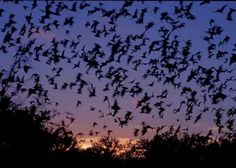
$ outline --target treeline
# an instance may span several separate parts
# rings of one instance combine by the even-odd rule
[[[236,134],[231,133],[223,135],[219,138],[214,138],[209,134],[205,136],[198,134],[193,134],[183,133],[176,129],[172,128],[164,132],[157,132],[155,136],[151,139],[141,139],[135,142],[120,143],[118,139],[107,136],[100,138],[97,142],[93,142],[91,147],[86,149],[82,149],[72,132],[68,129],[69,124],[64,121],[59,123],[51,122],[54,114],[50,111],[40,109],[35,106],[25,107],[24,108],[12,102],[9,98],[4,96],[0,100],[0,159],[2,164],[29,164],[33,166],[43,166],[50,164],[53,166],[65,164],[86,165],[125,167],[153,164],[176,165],[183,165],[188,163],[199,164],[212,163],[217,164],[226,163],[230,163],[234,161],[236,154]]]

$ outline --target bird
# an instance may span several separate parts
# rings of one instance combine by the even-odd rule
[[[93,122],[93,125],[92,126],[94,127],[99,124],[97,122]]]
[[[77,100],[76,108],[80,107],[78,106],[82,104],[83,103],[79,100]]]
[[[73,17],[66,17],[64,21],[63,26],[70,25],[68,26],[72,26],[74,23],[73,19],[75,18]]]
[[[195,124],[201,119],[202,113],[198,114],[200,115],[197,115],[194,121],[194,125]]]
[[[81,2],[79,6],[79,9],[83,10],[84,9],[90,6],[91,5],[85,2]]]
[[[137,137],[140,131],[140,129],[135,128],[134,131],[134,136]]]
[[[25,65],[24,64],[23,69],[25,73],[28,73],[31,68],[32,70],[32,67],[28,65]]]
[[[110,136],[113,131],[114,130],[107,130],[107,135]]]
[[[91,111],[95,111],[95,107],[91,106],[90,105],[90,109]]]
[[[1,18],[5,10],[1,8],[0,9],[0,16]]]
[[[204,0],[200,3],[200,7],[202,5],[209,4],[210,2],[210,0]]]
[[[160,8],[161,7],[155,6],[153,10],[156,15],[157,12]]]
[[[74,2],[72,5],[71,9],[69,9],[73,12],[77,12],[77,2]]]
[[[113,117],[116,116],[116,115],[119,111],[121,109],[119,105],[118,106],[117,98],[116,100],[115,98],[114,103],[111,107],[112,110],[114,111],[112,115]]]
[[[103,125],[103,129],[106,129],[107,127],[107,125]]]
[[[219,13],[223,13],[225,9],[227,6],[227,4],[224,5],[220,8],[214,11],[215,12]]]
[[[31,11],[30,15],[26,15],[25,18],[28,24],[31,24],[32,17],[32,13]]]
[[[143,137],[148,131],[148,129],[153,129],[151,130],[155,129],[149,125],[144,124],[142,127],[141,134]]]
[[[38,5],[37,1],[38,2],[37,0],[33,0],[31,10],[35,9]]]
[[[236,62],[236,54],[232,53],[230,59],[229,65],[231,66],[232,64]]]
[[[233,17],[232,16],[235,11],[236,13],[236,9],[230,8],[227,14],[226,19],[229,21],[233,21]]]

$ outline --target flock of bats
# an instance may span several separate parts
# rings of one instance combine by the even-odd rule
[[[236,66],[236,43],[234,38],[224,32],[225,27],[212,18],[208,23],[208,28],[202,35],[202,44],[206,51],[194,51],[195,45],[191,39],[181,40],[179,32],[185,29],[186,25],[198,19],[193,9],[204,7],[211,4],[211,1],[195,2],[176,2],[173,10],[163,11],[163,1],[152,2],[152,7],[145,7],[146,2],[123,1],[121,7],[105,7],[110,2],[97,2],[75,1],[71,2],[61,1],[38,1],[26,2],[6,0],[0,3],[20,6],[24,12],[23,22],[16,20],[16,14],[10,13],[0,6],[0,38],[0,52],[1,56],[15,57],[10,70],[6,70],[0,67],[1,93],[16,94],[25,94],[32,99],[31,103],[39,105],[50,102],[49,91],[45,89],[41,81],[46,79],[47,83],[55,90],[75,91],[78,95],[87,94],[89,98],[99,96],[97,88],[98,84],[86,79],[86,75],[93,74],[101,84],[106,83],[100,92],[104,93],[102,100],[107,105],[109,112],[98,110],[99,118],[110,116],[122,127],[127,126],[136,115],[131,111],[124,111],[118,100],[127,97],[138,98],[136,107],[141,113],[156,116],[163,118],[165,113],[183,113],[186,121],[190,120],[197,124],[205,113],[211,113],[215,115],[214,121],[220,133],[225,128],[231,131],[235,131],[234,123],[236,112],[235,106],[222,107],[222,104],[230,101],[235,103],[236,99],[235,91],[236,75],[235,70]],[[82,40],[84,36],[80,31],[71,31],[79,19],[78,13],[86,13],[87,17],[84,26],[96,39],[102,39],[107,42],[105,46],[99,43],[90,41],[90,47],[84,44]],[[236,10],[226,4],[217,9],[211,9],[213,14],[217,14],[230,24],[236,25]],[[72,33],[73,38],[58,39],[54,37],[47,45],[39,42],[36,36],[44,32],[53,32],[60,31],[69,37]],[[133,24],[142,27],[142,33],[118,34],[119,25],[124,18]],[[168,103],[169,90],[164,86],[170,86],[180,91],[180,104],[174,107],[174,103]],[[51,68],[51,72],[44,76],[34,71],[33,66],[28,62],[43,62]],[[150,130],[159,130],[164,127],[157,127],[142,121],[141,127],[134,130],[134,136],[144,135]],[[60,81],[64,71],[64,62],[77,74],[73,81]],[[164,85],[160,93],[154,92],[157,84]],[[131,71],[139,73],[140,79],[133,79]],[[27,88],[27,74],[33,82],[33,85]],[[149,21],[147,15],[150,14],[155,15],[156,21]],[[155,31],[160,35],[155,38],[150,36],[150,31]],[[89,130],[89,135],[98,135],[99,131]],[[110,135],[112,131],[105,124],[103,128]],[[84,102],[81,98],[76,104],[77,109]],[[94,111],[99,109],[91,105],[89,110]],[[209,65],[202,64],[203,60],[209,60]],[[95,128],[99,123],[94,121],[92,127]],[[81,71],[82,63],[85,68],[85,72]],[[218,63],[210,65],[210,61]],[[100,22],[103,18],[105,22]]]

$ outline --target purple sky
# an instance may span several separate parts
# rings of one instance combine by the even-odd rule
[[[142,127],[140,125],[142,121],[155,127],[163,125],[181,124],[183,129],[189,127],[191,132],[201,132],[206,133],[210,129],[217,130],[213,122],[214,116],[213,112],[204,113],[201,120],[195,124],[193,124],[194,119],[189,121],[185,121],[185,109],[175,115],[172,112],[179,104],[184,99],[180,95],[181,90],[175,89],[169,85],[165,85],[161,82],[157,82],[155,78],[149,77],[144,80],[142,76],[148,67],[144,65],[139,66],[137,71],[133,70],[134,66],[126,64],[126,58],[122,58],[120,62],[112,62],[111,65],[117,68],[121,67],[128,70],[128,78],[123,83],[130,87],[130,82],[134,80],[140,83],[144,91],[141,95],[133,97],[127,94],[122,98],[117,98],[121,107],[120,111],[116,117],[106,116],[112,110],[103,102],[104,96],[108,96],[111,104],[116,100],[112,97],[112,90],[105,93],[102,91],[109,79],[97,80],[93,70],[86,74],[86,64],[78,58],[73,63],[80,61],[80,68],[72,70],[73,65],[63,61],[56,65],[50,66],[46,64],[43,57],[41,62],[37,62],[33,60],[28,60],[29,65],[33,67],[28,75],[32,74],[36,72],[42,75],[42,82],[49,91],[49,96],[54,103],[59,102],[59,107],[52,106],[49,108],[54,108],[63,113],[55,120],[60,120],[66,116],[65,112],[69,112],[73,114],[75,120],[71,127],[75,133],[84,132],[86,137],[91,128],[94,121],[99,124],[92,130],[103,132],[99,135],[106,135],[106,130],[113,129],[113,136],[121,138],[128,138],[133,137],[133,129]],[[0,18],[1,27],[3,27],[3,23],[7,22],[10,12],[15,15],[14,19],[17,23],[16,27],[21,27],[26,24],[25,15],[29,15],[32,11],[32,21],[35,25],[40,27],[38,34],[33,34],[30,38],[24,37],[22,41],[23,46],[30,39],[36,38],[36,44],[44,44],[44,48],[50,47],[51,40],[54,38],[59,41],[65,39],[72,40],[76,40],[78,34],[82,35],[77,50],[82,55],[81,49],[84,45],[86,51],[90,50],[96,43],[102,46],[107,57],[111,52],[111,48],[106,46],[108,42],[112,39],[114,33],[106,37],[96,38],[91,31],[84,26],[87,21],[91,22],[94,20],[100,21],[98,28],[102,29],[103,25],[107,25],[108,19],[102,16],[98,13],[91,16],[87,16],[87,12],[95,6],[99,7],[99,3],[94,1],[88,2],[91,6],[82,10],[78,9],[77,12],[63,11],[61,16],[53,16],[45,22],[56,20],[62,23],[66,17],[74,16],[74,23],[72,27],[66,26],[56,29],[51,25],[52,30],[45,32],[42,25],[39,21],[40,16],[43,14],[41,10],[45,10],[45,2],[38,2],[39,6],[31,11],[29,7],[25,10],[23,6],[31,6],[32,2],[26,1],[17,5],[13,3],[6,3],[0,2],[0,8],[6,10]],[[223,35],[218,37],[219,42],[227,34],[230,38],[229,44],[219,49],[231,52],[236,40],[235,32],[236,28],[236,12],[232,15],[234,20],[230,21],[226,20],[227,12],[232,8],[236,9],[236,2],[221,2],[211,2],[210,4],[199,6],[199,2],[194,2],[192,13],[196,16],[196,20],[179,19],[185,23],[185,28],[177,30],[171,35],[171,39],[177,34],[182,48],[187,40],[192,40],[192,45],[191,52],[195,53],[201,50],[202,58],[198,65],[206,67],[218,67],[222,64],[225,68],[229,68],[229,65],[224,65],[223,59],[207,59],[207,42],[203,40],[207,30],[210,26],[209,23],[210,19],[214,19],[216,24],[224,28]],[[144,25],[153,20],[155,26],[144,34],[149,39],[148,45],[144,46],[140,51],[134,54],[136,60],[140,58],[145,62],[160,56],[160,53],[154,52],[146,59],[141,58],[142,54],[147,51],[151,41],[160,39],[160,34],[158,31],[162,26],[171,27],[165,22],[160,20],[160,13],[167,11],[173,17],[174,6],[179,6],[179,2],[158,2],[150,1],[145,3],[135,2],[132,6],[128,8],[130,13],[134,13],[136,9],[140,10],[146,8],[148,12],[145,15],[144,24],[136,24],[135,22],[128,17],[122,17],[117,20],[117,28],[115,34],[120,35],[123,41],[129,34],[141,34],[144,30]],[[78,95],[76,89],[68,90],[54,90],[52,86],[49,86],[45,75],[53,76],[54,72],[50,71],[54,67],[64,69],[56,80],[60,89],[64,82],[70,82],[74,81],[77,74],[82,72],[84,80],[92,82],[96,89],[96,97],[89,97],[86,87],[82,93]],[[158,96],[164,89],[168,89],[169,93],[165,101],[166,105],[172,103],[170,108],[166,107],[163,120],[159,117],[155,109],[149,114],[140,114],[140,108],[136,108],[137,103],[143,96],[146,91],[150,97],[153,93]],[[13,58],[16,48],[12,47],[7,54],[1,52],[0,63],[0,68],[8,69],[13,62]],[[230,99],[235,96],[235,92],[228,93],[230,89],[225,89],[228,94],[228,98],[216,106],[212,106],[210,100],[206,102],[205,106],[212,108],[220,106],[224,108],[235,107],[235,102]],[[126,111],[132,111],[134,118],[128,125],[121,128],[114,122],[114,118],[124,117]],[[122,6],[122,2],[108,2],[103,2],[103,8],[107,10],[112,9],[119,10]],[[189,86],[195,89],[200,97],[202,88],[194,82],[186,83],[184,85]],[[234,69],[230,74],[220,76],[222,81],[228,77],[236,75],[234,63],[229,69]],[[27,104],[28,101],[24,94],[15,98],[15,101]],[[224,14],[213,12],[224,5],[227,4]],[[177,80],[181,82],[185,80],[187,75],[191,69],[191,67]],[[73,54],[70,49],[66,49],[64,54],[70,58]],[[203,106],[198,107],[193,114],[194,117],[198,115]],[[235,81],[229,83],[228,88],[232,87],[235,88]],[[77,100],[81,100],[82,104],[76,109]],[[155,15],[153,9],[158,6],[160,8]],[[151,131],[144,136],[149,137],[155,132]],[[74,2],[65,2],[70,8]],[[0,39],[3,39],[4,33],[0,31]],[[147,87],[151,82],[155,82],[153,87]],[[103,128],[104,124],[109,126],[105,131]],[[106,115],[103,119],[98,117],[102,114]],[[91,106],[96,108],[94,111],[89,110]],[[64,33],[67,29],[71,32],[68,34]],[[28,87],[32,84],[29,80]],[[150,102],[152,105],[156,99]],[[191,2],[187,2],[183,4],[188,4]],[[56,7],[55,3],[52,8]],[[104,71],[108,70],[107,66]]]

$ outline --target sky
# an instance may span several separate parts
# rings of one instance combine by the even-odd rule
[[[165,125],[174,125],[176,128],[180,123],[183,129],[188,127],[191,132],[206,134],[210,128],[215,132],[218,132],[214,122],[214,117],[215,113],[211,111],[204,113],[199,121],[194,124],[194,119],[205,106],[211,109],[221,107],[226,109],[235,108],[235,101],[231,99],[235,96],[235,92],[228,89],[232,88],[235,89],[235,80],[228,82],[228,86],[224,91],[228,96],[225,100],[216,105],[212,105],[210,97],[208,97],[207,102],[199,107],[194,108],[193,119],[185,122],[185,117],[186,109],[182,108],[180,112],[174,115],[173,111],[185,97],[180,95],[181,90],[170,85],[157,81],[155,77],[148,76],[145,80],[142,75],[150,68],[147,64],[150,59],[161,58],[161,52],[153,52],[145,58],[142,58],[143,53],[147,52],[152,41],[161,39],[159,31],[161,27],[171,28],[170,24],[165,21],[160,20],[161,13],[168,12],[170,16],[176,19],[178,17],[174,13],[175,7],[181,5],[176,1],[159,2],[153,1],[143,2],[135,2],[127,8],[129,13],[133,15],[137,9],[139,15],[142,9],[147,9],[147,13],[145,13],[143,24],[138,24],[129,16],[120,16],[116,22],[116,30],[106,36],[96,37],[89,27],[84,26],[88,21],[91,25],[95,20],[99,22],[97,29],[103,30],[104,26],[108,29],[114,25],[108,23],[109,19],[101,15],[101,11],[89,16],[88,11],[97,7],[108,11],[113,9],[117,12],[122,8],[123,2],[107,1],[101,3],[94,1],[87,1],[91,5],[79,10],[79,6],[82,2],[77,2],[76,12],[68,10],[63,10],[60,16],[53,15],[42,24],[39,21],[44,12],[47,3],[39,0],[37,8],[31,9],[32,1],[26,1],[17,4],[10,2],[5,4],[1,0],[0,7],[4,11],[0,17],[1,29],[9,18],[9,14],[14,14],[15,25],[18,29],[12,38],[16,39],[20,29],[25,23],[28,31],[30,27],[24,16],[32,15],[32,22],[39,31],[28,38],[26,35],[22,37],[21,45],[26,45],[29,40],[36,39],[36,45],[43,45],[43,49],[50,48],[52,44],[51,42],[54,38],[59,41],[65,39],[79,43],[74,53],[71,48],[67,48],[59,47],[59,53],[65,52],[66,57],[71,58],[77,51],[77,57],[69,64],[66,59],[56,64],[49,65],[45,63],[48,59],[43,57],[41,51],[40,61],[36,61],[28,56],[26,64],[33,68],[26,75],[27,82],[25,84],[26,88],[32,86],[32,82],[29,77],[34,73],[40,74],[43,86],[49,91],[48,94],[53,103],[46,108],[55,109],[61,113],[54,121],[59,121],[68,116],[68,111],[76,119],[69,127],[77,134],[83,132],[85,135],[79,138],[95,138],[87,134],[94,132],[100,132],[98,136],[106,135],[107,130],[113,130],[112,135],[123,140],[130,139],[135,139],[133,133],[135,128],[142,129],[141,123],[143,122],[154,127]],[[215,42],[222,40],[226,35],[230,37],[228,44],[216,49],[232,53],[234,45],[236,41],[235,31],[236,27],[236,12],[232,14],[233,20],[230,21],[226,19],[228,11],[236,8],[236,2],[218,2],[214,1],[209,4],[200,5],[201,1],[192,3],[192,14],[197,18],[194,20],[189,20],[185,18],[178,18],[179,21],[184,23],[185,27],[177,30],[170,34],[170,40],[177,34],[181,49],[189,39],[192,43],[191,52],[196,54],[199,50],[202,56],[201,60],[195,65],[190,65],[184,73],[176,80],[186,86],[190,87],[198,92],[199,101],[202,100],[203,90],[206,89],[193,81],[188,83],[184,82],[192,69],[196,69],[198,65],[208,68],[212,67],[219,68],[221,65],[232,72],[228,73],[221,73],[220,80],[216,85],[219,86],[228,78],[236,75],[235,64],[229,65],[225,63],[223,58],[218,59],[207,57],[207,51],[208,43],[202,39],[207,35],[206,31],[214,24],[222,27],[223,31],[222,35],[216,37]],[[110,91],[104,92],[103,89],[110,80],[105,78],[98,80],[93,68],[86,74],[88,66],[80,57],[83,53],[81,49],[84,47],[86,51],[92,50],[95,43],[100,45],[105,54],[105,58],[97,58],[99,64],[111,55],[111,47],[107,45],[115,35],[120,35],[123,42],[130,35],[139,35],[145,31],[145,25],[150,22],[154,22],[154,27],[145,32],[146,44],[138,51],[132,53],[132,48],[121,58],[120,62],[115,61],[109,64],[116,69],[120,67],[127,70],[127,78],[121,83],[129,88],[133,85],[132,81],[138,82],[143,90],[142,94],[132,97],[129,93],[122,97],[112,97],[114,87],[110,87]],[[153,109],[150,114],[144,114],[140,113],[140,108],[136,108],[137,102],[143,97],[146,91],[148,96],[155,95],[160,95],[166,88],[168,91],[168,95],[163,104],[165,107],[164,117],[160,118],[156,109],[153,108],[153,103],[161,100],[152,98],[149,103]],[[7,49],[9,53],[4,53],[0,51],[1,55],[0,60],[0,69],[4,69],[9,70],[14,60],[14,55],[17,49],[17,45]],[[82,78],[89,83],[82,92],[82,94],[77,93],[77,85],[71,89],[61,90],[62,83],[66,83],[74,82],[78,73],[82,73]],[[74,22],[72,26],[67,25],[61,26],[57,29],[52,25],[48,26],[52,29],[48,31],[44,30],[46,24],[58,20],[59,24],[64,24],[65,18],[73,17]],[[107,114],[113,111],[104,100],[104,96],[108,96],[111,106],[117,98],[121,109],[116,117]],[[113,121],[124,117],[127,111],[132,111],[133,119],[126,126],[120,127],[118,122]],[[59,89],[55,90],[48,82],[48,77],[52,77],[59,68],[63,68],[59,77],[55,78]],[[15,101],[22,104],[27,104],[32,100],[23,94],[15,96]],[[127,57],[131,55],[137,60],[142,60],[142,64],[135,71],[135,60],[127,65]],[[53,12],[57,6],[61,2],[71,8],[74,2],[56,1],[50,8]],[[96,97],[89,97],[88,91],[89,87],[96,87]],[[156,131],[152,129],[143,137],[152,137]],[[222,13],[213,12],[226,4],[223,14]],[[0,34],[1,44],[6,32],[1,31]],[[134,41],[132,45],[137,45],[141,43],[143,39]],[[80,68],[72,68],[76,63],[80,63]],[[104,73],[109,71],[109,66],[103,68]],[[79,99],[82,103],[79,107],[75,107]],[[183,3],[185,7],[192,2],[188,1]],[[153,87],[147,86],[154,82]],[[226,122],[227,115],[223,114]],[[99,124],[92,127],[94,122]],[[211,19],[214,19],[214,23],[210,23]],[[59,106],[54,106],[57,101]],[[91,111],[91,107],[96,108]],[[108,127],[104,129],[104,124]],[[18,73],[23,75],[22,71]],[[156,13],[153,11],[157,9]]]

